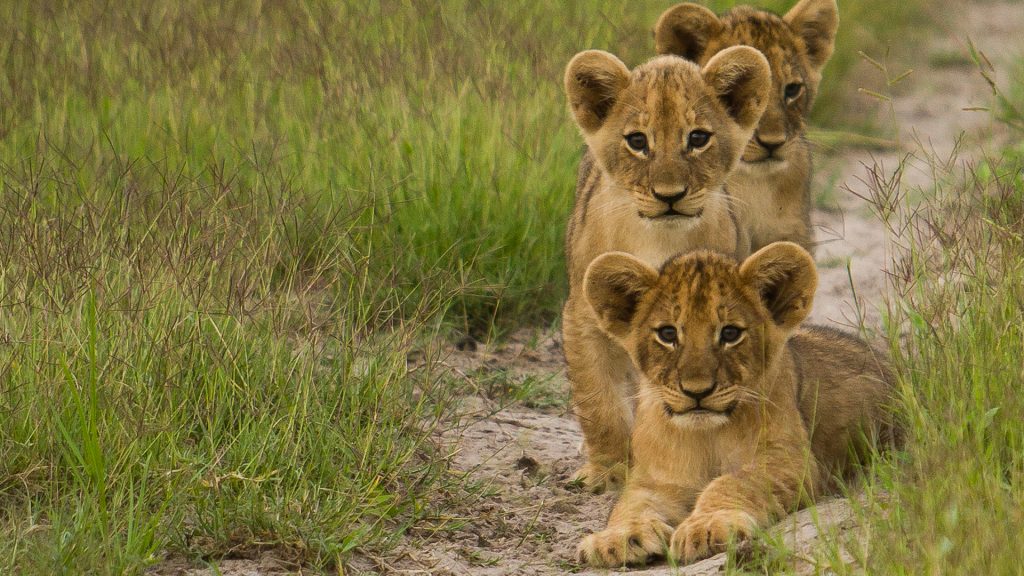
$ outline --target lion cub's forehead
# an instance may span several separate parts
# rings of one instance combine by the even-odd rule
[[[657,285],[657,291],[661,296],[663,304],[672,304],[672,315],[693,320],[719,321],[723,313],[723,308],[740,314],[746,303],[738,266],[735,262],[719,254],[708,252],[700,252],[670,261],[663,267]]]
[[[717,39],[722,43],[717,49],[738,45],[746,45],[756,48],[764,54],[773,72],[777,72],[785,66],[797,66],[798,62],[794,61],[794,57],[799,51],[797,37],[786,22],[777,14],[745,6],[734,9],[721,18],[726,30]]]
[[[708,95],[704,80],[698,65],[677,56],[667,55],[657,57],[634,69],[631,80],[632,90],[639,104],[635,109],[641,116],[648,117],[653,116],[662,119],[675,119],[682,122],[692,122],[695,117],[695,110]]]

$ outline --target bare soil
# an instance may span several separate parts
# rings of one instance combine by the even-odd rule
[[[510,403],[485,392],[464,398],[462,425],[443,437],[455,452],[453,467],[481,485],[481,497],[455,507],[445,530],[414,530],[401,546],[384,556],[358,556],[344,573],[424,574],[482,576],[513,574],[592,574],[575,564],[574,548],[584,535],[602,528],[616,496],[584,494],[565,485],[570,474],[582,464],[580,431],[567,406],[568,388],[558,333],[550,329],[523,330],[500,342],[453,347],[444,361],[453,372],[469,380],[497,375],[512,385],[535,386],[538,399]],[[929,187],[933,181],[929,157],[948,155],[964,132],[977,140],[974,145],[990,140],[991,114],[969,109],[991,105],[991,90],[969,59],[966,40],[969,36],[1000,71],[1008,71],[1023,46],[1018,31],[1024,28],[1024,4],[1003,1],[981,2],[950,3],[950,9],[962,12],[948,19],[952,28],[934,35],[916,54],[913,73],[897,85],[891,107],[865,95],[859,105],[878,108],[882,132],[893,120],[899,129],[897,148],[885,151],[845,150],[839,153],[818,152],[815,190],[836,189],[814,214],[820,283],[811,321],[871,332],[880,326],[891,253],[887,249],[886,229],[867,201],[872,174],[892,175],[902,163],[904,186]],[[847,530],[857,522],[848,500],[835,497],[784,519],[773,530],[795,550],[790,569],[797,573],[814,573],[813,551],[820,534]],[[265,559],[220,562],[219,573],[242,576],[288,573],[288,569]],[[720,574],[726,560],[724,554],[680,569],[662,565],[632,571],[638,574]],[[872,66],[864,64],[865,86],[885,87]],[[207,575],[211,570],[183,566],[165,573]],[[892,78],[911,66],[891,63]],[[843,553],[843,561],[854,564],[854,555]]]

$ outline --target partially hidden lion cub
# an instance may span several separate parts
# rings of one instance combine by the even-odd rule
[[[805,124],[819,86],[822,70],[832,54],[838,22],[836,0],[801,0],[784,16],[746,6],[737,7],[719,17],[706,7],[690,3],[679,4],[663,13],[655,27],[656,51],[660,54],[675,54],[701,64],[707,62],[723,49],[738,45],[754,46],[767,57],[772,71],[772,87],[768,105],[753,136],[747,145],[738,168],[729,179],[727,187],[739,207],[739,224],[750,231],[752,251],[774,241],[789,240],[813,250],[813,238],[810,217],[812,207],[810,146],[805,138]]]
[[[702,67],[678,57],[662,55],[630,71],[616,56],[595,49],[575,55],[565,71],[565,87],[571,109],[589,147],[580,165],[574,210],[568,226],[566,244],[570,291],[563,315],[564,346],[572,388],[574,409],[582,428],[588,461],[574,476],[597,492],[620,485],[628,455],[637,373],[624,349],[599,328],[595,315],[583,295],[583,274],[592,260],[609,251],[625,251],[656,267],[679,251],[704,247],[741,257],[749,254],[749,240],[735,222],[731,200],[722,186],[736,164],[766,104],[771,74],[765,58],[752,47],[736,47],[722,51]]]
[[[811,308],[818,277],[811,256],[797,244],[785,242],[768,245],[741,263],[706,250],[675,257],[658,270],[628,253],[608,253],[593,261],[586,274],[583,289],[604,330],[622,344],[643,374],[632,437],[633,461],[626,485],[604,531],[586,537],[577,548],[580,561],[600,566],[640,563],[665,551],[686,564],[724,549],[730,538],[744,538],[829,488],[829,481],[843,475],[873,441],[893,442],[896,432],[886,409],[893,395],[893,377],[885,359],[862,340],[827,327],[799,327]]]

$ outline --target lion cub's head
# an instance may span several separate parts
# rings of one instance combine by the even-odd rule
[[[661,56],[630,71],[618,58],[606,52],[593,50],[580,53],[571,60],[565,73],[565,87],[571,109],[597,162],[624,197],[632,196],[640,216],[661,221],[693,219],[701,215],[708,196],[716,193],[734,167],[765,106],[770,85],[770,71],[766,59],[750,47],[736,47],[717,54],[702,68],[679,57]]]
[[[838,26],[838,9],[835,0],[801,0],[784,17],[747,6],[737,7],[720,17],[705,7],[690,3],[679,4],[663,13],[655,27],[656,50],[660,54],[674,54],[699,63],[707,62],[722,50],[739,45],[751,46],[761,51],[769,61],[772,74],[772,87],[768,105],[743,155],[743,163],[767,166],[780,165],[796,152],[793,145],[803,136],[806,119],[821,79],[821,71],[833,52],[836,31]]]
[[[585,294],[605,331],[621,343],[647,378],[642,391],[663,402],[665,410],[677,424],[691,428],[710,428],[728,422],[734,410],[746,403],[754,404],[761,396],[762,377],[782,349],[788,337],[810,311],[818,279],[810,254],[795,243],[781,242],[768,245],[740,264],[724,256],[703,250],[672,258],[658,271],[628,253],[606,253],[593,261],[585,274]]]

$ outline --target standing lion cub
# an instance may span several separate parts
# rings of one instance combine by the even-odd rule
[[[723,550],[730,538],[744,538],[826,489],[829,480],[843,474],[872,439],[891,440],[895,433],[885,409],[892,396],[893,377],[887,365],[863,340],[824,327],[798,327],[810,311],[818,278],[810,255],[795,243],[781,242],[765,247],[741,263],[706,250],[675,257],[658,270],[627,253],[608,253],[593,261],[586,274],[583,290],[603,330],[623,346],[643,374],[632,437],[633,462],[627,482],[605,530],[584,539],[577,550],[581,561],[602,567],[639,563],[668,549],[671,556],[688,563]]]
[[[608,251],[624,251],[655,267],[680,251],[705,247],[740,257],[749,254],[749,238],[736,224],[732,202],[723,184],[736,165],[764,109],[770,85],[770,69],[763,55],[751,47],[732,47],[711,58],[703,68],[676,56],[660,56],[630,71],[616,56],[597,50],[581,52],[568,65],[564,80],[570,106],[589,148],[580,165],[574,211],[568,226],[566,245],[570,291],[563,315],[563,336],[574,407],[584,435],[587,462],[575,477],[597,492],[620,483],[628,455],[637,371],[623,348],[602,331],[583,293],[583,275],[590,262]]]

